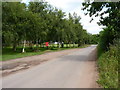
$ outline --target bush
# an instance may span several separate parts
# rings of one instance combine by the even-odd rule
[[[109,50],[111,48],[109,48],[112,43],[113,46],[113,42],[115,38],[115,34],[114,29],[113,31],[111,27],[106,27],[108,28],[104,28],[104,30],[100,32],[100,39],[98,47],[98,57],[102,55],[101,54]]]
[[[110,50],[104,53],[100,56],[98,61],[99,73],[99,78],[98,83],[100,84],[105,88],[118,88],[118,60],[120,60],[120,54],[119,56],[120,52],[120,44],[115,44],[114,46],[110,46]]]

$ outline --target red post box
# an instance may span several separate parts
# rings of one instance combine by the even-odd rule
[[[47,47],[49,46],[49,42],[47,42],[45,43]]]

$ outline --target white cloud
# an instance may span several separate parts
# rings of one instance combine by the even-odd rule
[[[83,26],[83,28],[87,30],[88,32],[93,34],[97,34],[102,30],[103,26],[99,26],[97,23],[97,21],[98,23],[100,18],[98,17],[94,17],[94,19],[90,24],[90,20],[93,19],[88,15],[84,15],[84,11],[81,10],[82,6],[81,4],[80,6],[79,6],[74,9],[70,11],[70,13],[74,13],[75,11],[79,16],[80,14],[81,20],[82,21],[80,21]]]
[[[22,2],[26,3],[28,0],[22,0]]]
[[[82,0],[45,0],[48,2],[52,5],[54,5],[56,7],[63,9],[69,8],[70,5],[75,2],[78,3],[82,2],[80,1]]]
[[[80,14],[81,20],[82,21],[80,21],[83,26],[83,28],[87,30],[88,32],[93,34],[97,34],[102,30],[103,26],[98,26],[97,22],[99,21],[99,17],[94,17],[94,19],[90,24],[91,17],[87,16],[89,15],[84,15],[84,11],[81,10],[82,6],[82,2],[84,1],[80,0],[56,0],[58,1],[54,0],[45,0],[48,2],[52,5],[58,8],[63,10],[64,11],[68,14],[69,12],[72,13],[76,12],[79,16]]]

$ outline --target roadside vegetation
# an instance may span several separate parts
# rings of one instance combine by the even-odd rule
[[[104,88],[119,88],[119,75],[118,77],[119,71],[119,66],[118,62],[120,61],[120,24],[119,26],[120,18],[120,2],[89,2],[85,2],[87,3],[83,3],[84,8],[83,9],[83,10],[87,10],[86,13],[87,14],[89,14],[91,16],[100,16],[100,20],[97,24],[107,26],[100,32],[99,36],[98,53],[98,62],[99,78],[97,82]],[[108,14],[105,16],[103,15]],[[93,19],[92,17],[92,19],[91,22]],[[104,9],[105,8],[107,9]]]
[[[118,77],[118,64],[119,66],[118,61],[120,60],[119,56],[120,58],[120,51],[117,50],[120,50],[120,48],[117,46],[110,46],[110,50],[102,54],[99,58],[98,63],[99,67],[98,67],[100,74],[99,75],[100,77],[98,81],[97,82],[103,86],[105,88],[117,88],[119,84],[118,79],[119,75]]]
[[[2,61],[10,60],[13,59],[20,58],[28,56],[38,55],[43,54],[49,52],[59,51],[64,50],[76,48],[84,48],[90,45],[83,45],[79,47],[78,46],[77,44],[73,47],[73,45],[71,45],[72,47],[65,47],[67,46],[66,43],[64,48],[58,48],[57,45],[54,45],[54,48],[49,46],[48,48],[46,47],[39,47],[38,51],[33,51],[31,48],[27,47],[26,48],[26,52],[25,53],[21,53],[22,47],[17,47],[17,49],[15,53],[12,48],[13,47],[9,47],[3,48],[2,53]]]

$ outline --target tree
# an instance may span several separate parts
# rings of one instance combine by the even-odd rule
[[[87,10],[87,13],[85,13],[91,15],[89,16],[93,16],[93,15],[97,17],[98,16],[102,17],[100,18],[100,22],[97,23],[100,25],[105,25],[107,27],[102,33],[105,33],[102,35],[106,35],[104,36],[109,37],[110,40],[106,41],[108,42],[104,42],[105,48],[109,48],[109,44],[113,44],[114,39],[116,39],[120,38],[120,28],[119,24],[120,20],[120,2],[98,2],[100,3],[94,2],[87,2],[83,3],[84,8],[83,9],[83,10]],[[110,35],[106,34],[106,32],[110,33]],[[107,15],[105,18],[104,15],[107,14]],[[102,36],[101,38],[103,38]],[[105,8],[107,9],[104,9]],[[106,30],[107,29],[107,32]]]
[[[3,24],[2,22],[3,28],[3,38],[6,39],[8,39],[5,37],[9,36],[5,34],[8,34],[13,37],[11,38],[10,42],[13,42],[13,50],[16,51],[16,47],[18,42],[20,41],[23,34],[22,29],[23,31],[23,23],[24,19],[23,18],[25,14],[25,4],[22,4],[18,2],[13,2],[15,3],[9,2],[10,3],[4,2],[2,6],[2,10],[3,10],[2,14],[3,18]],[[7,43],[6,41],[5,43]]]
[[[90,43],[93,44],[98,44],[100,40],[99,41],[100,35],[98,34],[94,34],[90,36],[91,38]]]

